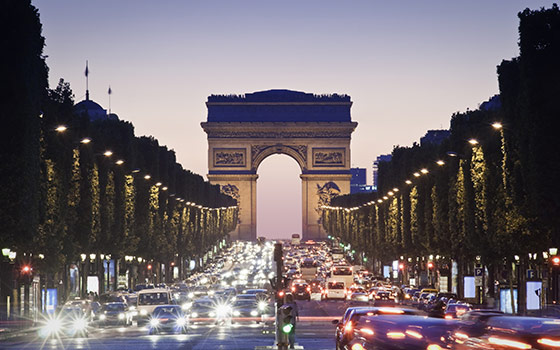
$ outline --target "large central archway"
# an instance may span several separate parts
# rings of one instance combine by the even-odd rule
[[[344,95],[316,95],[286,90],[271,90],[244,95],[210,96],[207,103],[208,120],[200,124],[208,136],[209,182],[222,186],[222,191],[237,199],[240,210],[239,217],[240,222],[235,232],[230,234],[233,239],[256,240],[256,193],[257,169],[262,161],[273,154],[285,154],[293,158],[300,166],[302,183],[302,233],[304,239],[323,239],[326,235],[320,224],[321,206],[329,204],[332,197],[341,194],[348,193],[350,189],[350,147],[351,135],[358,124],[350,119],[351,97]]]

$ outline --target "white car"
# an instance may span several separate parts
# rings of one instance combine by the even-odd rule
[[[136,309],[137,315],[137,319],[138,323],[147,322],[153,311],[157,306],[162,305],[167,305],[171,304],[172,300],[170,290],[163,288],[154,288],[152,289],[144,289],[138,292],[137,302]]]
[[[346,299],[346,291],[344,283],[340,282],[328,282],[326,292],[324,296],[325,299],[339,299],[343,300]]]

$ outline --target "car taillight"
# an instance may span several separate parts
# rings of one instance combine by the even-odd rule
[[[344,331],[348,333],[349,332],[351,332],[353,328],[352,325],[351,321],[349,321],[344,328]]]
[[[362,331],[360,332],[370,335],[374,335],[374,331],[368,328],[363,328],[359,330]]]
[[[305,289],[309,292],[312,290],[310,289],[312,288],[308,287]]]
[[[392,332],[387,332],[386,334],[389,339],[404,339],[406,337],[404,333],[400,332],[390,331]]]
[[[295,289],[297,288],[293,287],[291,288],[292,292],[295,292],[297,290]]]
[[[451,315],[445,315],[444,318],[447,319],[453,319],[453,316]]]

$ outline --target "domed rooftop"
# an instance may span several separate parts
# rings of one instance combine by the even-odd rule
[[[103,109],[102,106],[92,100],[89,99],[89,91],[86,91],[86,99],[77,103],[74,107],[74,112],[79,115],[87,114],[91,121],[107,119],[108,115],[107,110]]]
[[[74,107],[75,111],[82,111],[99,110],[103,110],[103,108],[97,103],[91,100],[83,100],[75,105]]]

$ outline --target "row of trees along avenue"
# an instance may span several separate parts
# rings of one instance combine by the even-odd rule
[[[429,260],[442,270],[450,268],[452,260],[457,263],[459,276],[472,275],[476,265],[489,269],[486,290],[481,297],[495,297],[494,281],[512,286],[523,281],[526,269],[537,270],[536,277],[546,278],[549,249],[560,245],[560,157],[558,137],[560,109],[560,11],[555,4],[551,9],[525,10],[519,14],[519,57],[503,61],[497,68],[500,94],[481,106],[478,110],[454,114],[451,119],[450,137],[439,145],[427,144],[393,148],[392,161],[380,163],[378,192],[369,196],[357,195],[336,198],[323,212],[323,224],[326,231],[382,265],[400,259],[406,267],[405,273],[415,269],[427,271]],[[524,300],[522,285],[518,299]],[[523,312],[523,302],[518,306]]]
[[[3,3],[0,13],[0,38],[4,49],[0,59],[0,75],[3,81],[0,85],[1,144],[0,149],[0,246],[18,254],[13,262],[16,272],[22,266],[32,265],[34,275],[41,275],[43,284],[51,288],[63,280],[63,286],[68,286],[67,270],[71,263],[83,263],[87,272],[90,264],[99,264],[102,255],[123,263],[126,256],[129,260],[149,262],[155,273],[162,262],[168,270],[173,262],[182,269],[186,258],[196,259],[222,241],[237,224],[237,204],[235,200],[221,193],[219,186],[211,185],[176,162],[175,153],[151,137],[135,137],[132,123],[116,120],[91,121],[86,115],[75,115],[73,95],[69,85],[62,80],[55,89],[49,89],[47,80],[48,70],[42,52],[44,45],[38,13],[28,0],[10,0]],[[3,277],[2,282],[2,299],[14,287]]]

